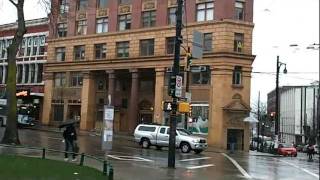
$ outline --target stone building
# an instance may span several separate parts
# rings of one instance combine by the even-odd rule
[[[75,1],[61,0],[54,0],[51,21],[50,36],[48,48],[48,62],[45,67],[45,105],[43,113],[43,124],[55,125],[68,119],[80,118],[80,129],[88,130],[101,128],[103,113],[103,105],[108,104],[108,96],[111,97],[111,103],[115,108],[114,131],[132,133],[137,124],[154,122],[164,124],[168,121],[168,114],[162,111],[162,102],[170,99],[167,92],[167,80],[172,70],[174,46],[176,0],[79,0]],[[249,136],[249,124],[242,122],[250,110],[250,88],[252,64],[255,57],[252,53],[253,9],[253,0],[188,0],[185,5],[183,18],[184,24],[183,35],[184,39],[192,40],[192,35],[194,30],[202,32],[204,37],[204,54],[202,59],[193,59],[190,78],[190,90],[192,94],[192,114],[194,121],[188,125],[198,133],[206,134],[210,145],[217,148],[228,149],[228,140],[232,136],[237,136],[238,149],[248,150]],[[181,74],[184,75],[185,62],[181,61]],[[185,50],[181,47],[181,60],[185,55]],[[186,48],[191,45],[185,41],[182,45]]]
[[[17,72],[16,76],[17,80],[17,93],[22,92],[29,92],[22,96],[17,95],[18,108],[22,106],[26,107],[30,107],[32,111],[31,115],[37,120],[41,120],[42,107],[44,92],[43,69],[44,65],[47,60],[47,43],[46,41],[49,34],[48,19],[46,18],[39,19],[29,20],[25,21],[27,32],[24,36],[22,44],[18,52],[16,61],[17,67]],[[6,49],[12,42],[13,37],[17,27],[17,23],[6,24],[0,25],[0,98],[6,98],[5,95],[6,85],[8,73],[7,53]]]

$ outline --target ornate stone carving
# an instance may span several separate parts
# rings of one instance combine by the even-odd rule
[[[80,20],[88,18],[87,17],[87,15],[85,11],[79,11],[77,14],[77,20]]]
[[[175,0],[168,0],[168,7],[173,7],[177,6],[177,1]]]
[[[107,8],[105,9],[97,9],[96,12],[96,17],[108,17],[109,15],[109,9]]]
[[[132,6],[130,5],[120,5],[118,9],[120,15],[121,14],[126,14],[131,13],[132,9]]]
[[[152,10],[156,9],[156,1],[149,1],[151,0],[143,2],[142,6],[142,10],[145,11]]]

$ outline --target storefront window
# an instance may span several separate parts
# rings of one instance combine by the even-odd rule
[[[193,121],[188,123],[188,128],[192,133],[197,134],[202,134],[207,135],[208,133],[208,129],[209,111],[209,104],[206,103],[202,104],[191,104],[192,108],[192,116],[191,114],[192,120]]]

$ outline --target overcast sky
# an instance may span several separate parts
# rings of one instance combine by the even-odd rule
[[[280,61],[287,64],[288,74],[280,75],[280,86],[285,85],[307,85],[316,80],[319,80],[319,50],[308,50],[305,48],[314,43],[319,44],[319,0],[254,0],[254,21],[255,25],[253,37],[253,54],[257,56],[253,65],[251,97],[251,102],[257,101],[258,92],[261,91],[261,100],[266,102],[267,98],[267,93],[275,88],[276,55],[280,55]],[[10,23],[16,21],[16,15],[15,8],[9,2],[9,0],[0,0],[0,24]],[[43,17],[47,14],[38,4],[38,0],[25,0],[25,19],[31,19]],[[297,44],[297,47],[290,47],[291,44]]]

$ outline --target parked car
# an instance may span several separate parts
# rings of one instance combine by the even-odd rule
[[[136,128],[134,132],[135,141],[139,143],[142,147],[143,148],[148,148],[151,146],[156,146],[158,150],[162,148],[160,147],[168,147],[169,145],[169,139],[170,129],[168,126],[154,125],[145,124],[141,124],[136,127]],[[208,147],[207,145],[207,141],[205,138],[192,135],[190,131],[184,130],[186,129],[177,128],[176,133],[176,148],[180,148],[183,154],[184,153],[188,153],[192,150],[196,153],[200,153]]]
[[[283,143],[284,144],[279,144],[278,149],[278,153],[279,155],[288,156],[292,156],[296,157],[297,155],[297,151],[295,147],[291,144],[287,144]]]

